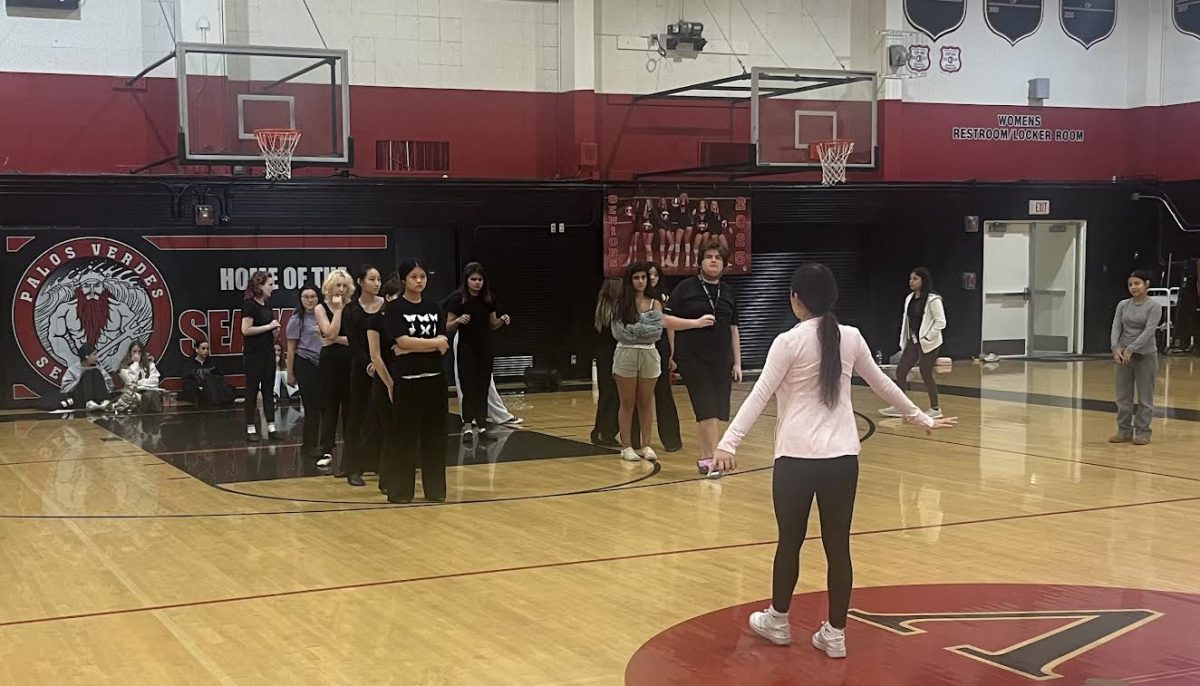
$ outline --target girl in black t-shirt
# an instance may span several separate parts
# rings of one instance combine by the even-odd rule
[[[323,394],[322,401],[321,442],[322,455],[318,462],[319,468],[331,465],[339,418],[342,423],[343,440],[346,436],[346,414],[350,372],[350,358],[348,338],[343,328],[342,316],[351,294],[353,283],[350,276],[345,270],[335,269],[327,276],[322,287],[325,302],[316,309],[316,317],[321,336],[322,346],[318,368]]]
[[[488,395],[494,359],[491,340],[492,331],[510,323],[509,314],[497,315],[495,302],[486,278],[486,273],[481,263],[473,262],[464,267],[463,283],[456,297],[452,298],[447,308],[448,315],[446,326],[448,333],[457,331],[458,339],[455,355],[455,362],[462,393],[461,417],[464,423],[463,435],[465,439],[473,437],[475,431],[485,433],[488,416]]]
[[[280,436],[276,429],[273,384],[275,377],[275,356],[274,347],[276,332],[280,325],[273,312],[266,304],[276,287],[274,277],[265,271],[258,271],[250,276],[241,310],[241,324],[245,377],[245,415],[247,442],[259,442],[258,430],[257,397],[261,392],[264,418],[267,422],[268,437],[272,440],[281,440]]]
[[[389,343],[395,343],[399,354],[389,361],[389,373],[394,383],[392,391],[395,435],[381,478],[387,489],[389,503],[411,503],[415,493],[415,470],[420,466],[425,499],[434,502],[446,501],[445,418],[447,413],[446,386],[442,376],[442,358],[449,346],[445,331],[445,320],[436,301],[423,299],[428,276],[424,264],[414,258],[402,263],[398,271],[405,283],[404,294],[385,306],[383,326]]]
[[[342,331],[346,334],[349,345],[350,357],[348,389],[344,425],[345,449],[341,471],[346,473],[350,486],[365,486],[362,473],[379,470],[383,433],[389,422],[380,423],[380,412],[372,406],[377,373],[370,356],[367,342],[368,320],[382,311],[384,300],[379,295],[382,282],[380,272],[373,266],[364,264],[356,271],[357,297],[351,300],[342,313]]]
[[[394,431],[393,406],[394,380],[389,370],[389,361],[398,355],[398,348],[387,336],[385,324],[385,309],[387,304],[397,299],[404,290],[406,282],[394,271],[382,286],[379,292],[385,305],[375,313],[364,316],[365,337],[373,380],[367,412],[374,412],[378,426],[377,453],[371,458],[379,472],[379,490],[387,495],[388,487],[385,477],[385,466],[390,464],[390,452],[396,444]]]

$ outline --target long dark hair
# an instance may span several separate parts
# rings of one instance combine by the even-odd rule
[[[594,314],[594,327],[597,332],[604,332],[611,324],[621,291],[621,279],[610,277],[604,280],[598,293],[596,306]]]
[[[380,296],[386,300],[389,296],[399,296],[405,291],[405,283],[403,278],[396,272],[392,272],[382,286],[380,292]]]
[[[622,279],[621,291],[615,312],[617,319],[626,324],[631,324],[639,321],[640,315],[636,300],[637,293],[633,286],[632,280],[634,275],[638,273],[645,273],[647,278],[647,289],[645,293],[646,297],[651,297],[649,289],[649,271],[651,263],[643,261],[633,262],[628,266]]]
[[[469,278],[473,275],[479,275],[483,280],[483,285],[478,298],[485,303],[491,303],[493,298],[490,288],[490,283],[485,270],[482,264],[478,262],[472,262],[467,264],[464,268],[460,290],[461,290],[461,302],[465,304],[472,298],[468,285]]]
[[[372,264],[368,263],[363,263],[352,274],[353,280],[354,292],[352,297],[356,299],[361,297],[363,290],[360,281],[365,280],[370,270],[380,271]]]
[[[651,261],[648,263],[646,296],[662,302],[666,301],[665,292],[665,285],[663,282],[663,272],[660,266],[657,262]],[[658,276],[658,285],[651,284],[649,270],[653,270]]]
[[[425,271],[428,277],[429,270],[422,261],[417,258],[410,258],[402,261],[397,268],[397,273],[402,281],[406,281],[408,275],[414,270],[419,269]],[[401,291],[401,295],[407,291],[406,282]]]
[[[299,313],[298,336],[303,336],[304,328],[304,317],[308,313],[303,303],[303,298],[306,291],[312,291],[316,294],[319,306],[321,302],[322,295],[320,289],[314,284],[309,283],[303,286],[300,290],[298,296],[299,307],[297,308]]]
[[[271,277],[270,272],[260,270],[255,272],[250,277],[245,292],[246,299],[255,299],[262,294],[262,288]]]
[[[920,293],[921,297],[925,297],[934,292],[933,279],[930,270],[923,266],[918,266],[911,270],[911,273],[917,275],[922,281],[922,285]]]
[[[840,344],[841,334],[833,307],[838,297],[838,288],[833,274],[825,265],[811,262],[800,265],[792,275],[791,291],[814,316],[822,318],[819,324],[819,338],[821,349],[821,360],[819,377],[821,401],[828,407],[832,408],[838,403],[842,371]]]
[[[141,355],[138,365],[145,371],[149,370],[150,365],[153,361],[152,357],[145,351],[145,346],[141,341],[135,340],[129,346],[120,367],[122,369],[128,368],[132,363],[132,353],[135,348],[141,351]]]

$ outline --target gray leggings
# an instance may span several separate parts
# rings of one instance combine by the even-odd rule
[[[1154,392],[1158,367],[1157,352],[1146,354],[1133,354],[1128,365],[1115,365],[1115,380],[1118,433],[1127,436],[1135,433],[1148,436],[1152,433],[1151,424],[1153,413]],[[1136,413],[1134,407],[1134,398],[1135,388],[1138,401]]]

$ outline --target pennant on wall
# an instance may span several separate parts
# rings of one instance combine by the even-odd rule
[[[965,19],[966,11],[966,0],[904,0],[904,9],[906,18],[911,25],[935,41],[959,28]]]
[[[1043,9],[1043,0],[984,0],[985,20],[990,30],[1005,39],[1012,45],[1035,33],[1042,23]]]
[[[1200,3],[1196,0],[1173,0],[1173,19],[1175,27],[1181,32],[1200,39]]]
[[[1060,22],[1065,33],[1087,49],[1110,36],[1114,31],[1117,11],[1116,0],[1061,0],[1060,13]]]

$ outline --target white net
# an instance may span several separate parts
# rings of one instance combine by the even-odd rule
[[[291,178],[291,162],[293,153],[301,137],[301,132],[294,129],[256,129],[255,135],[266,162],[266,178],[272,180],[285,180]]]
[[[831,140],[814,143],[822,169],[822,185],[827,186],[846,182],[846,166],[847,160],[854,147],[854,142],[850,140]]]

